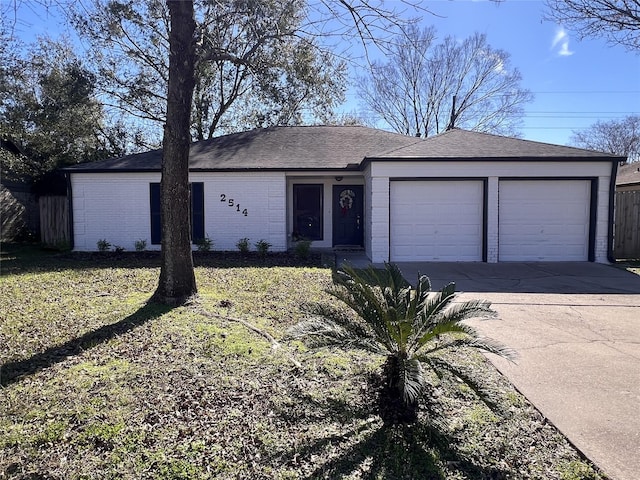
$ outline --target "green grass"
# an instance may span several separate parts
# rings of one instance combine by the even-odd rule
[[[0,291],[0,478],[251,479],[367,478],[374,479],[475,479],[490,478],[555,479],[602,478],[480,355],[459,354],[464,365],[493,386],[500,412],[491,412],[454,379],[433,377],[430,407],[421,412],[419,425],[385,429],[376,415],[370,378],[381,364],[379,359],[356,353],[309,352],[300,343],[275,347],[263,336],[228,318],[243,319],[280,341],[286,328],[302,318],[301,305],[311,301],[332,301],[323,290],[331,284],[331,272],[308,261],[301,267],[285,256],[250,257],[197,256],[198,300],[175,309],[146,304],[156,285],[159,269],[155,255],[74,255],[43,252],[34,247],[3,247]]]

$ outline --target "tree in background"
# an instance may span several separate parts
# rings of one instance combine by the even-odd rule
[[[195,78],[191,132],[193,140],[209,139],[217,134],[271,125],[301,124],[308,117],[324,120],[344,98],[346,68],[344,63],[319,48],[314,38],[302,33],[301,24],[305,17],[305,3],[294,0],[273,0],[263,1],[227,0],[221,1],[197,0],[194,4],[196,51]],[[149,144],[158,143],[157,128],[165,122],[168,67],[169,13],[166,2],[159,0],[93,0],[76,5],[70,18],[81,36],[91,43],[98,84],[108,101],[148,126]]]
[[[556,22],[576,32],[581,38],[590,37],[605,37],[610,43],[622,45],[633,51],[640,52],[640,0],[546,0],[547,10],[546,19]]]
[[[103,110],[94,90],[94,77],[74,53],[68,42],[43,39],[34,45],[23,55],[18,54],[18,45],[7,38],[0,50],[0,137],[16,144],[22,153],[17,156],[3,149],[0,158],[3,174],[23,179],[37,179],[59,167],[108,157],[121,153],[124,147],[118,123],[107,127]]]
[[[614,120],[606,122],[599,121],[582,131],[574,131],[570,141],[571,144],[579,147],[628,157],[628,162],[640,161],[640,116],[628,116],[620,120]]]
[[[521,73],[509,65],[509,54],[501,50],[495,50],[488,45],[485,35],[475,34],[461,42],[452,37],[446,37],[442,43],[435,44],[436,32],[431,26],[423,29],[411,24],[398,38],[384,62],[373,62],[368,75],[360,79],[358,93],[367,108],[376,114],[396,132],[408,135],[427,137],[444,131],[449,127],[455,126],[479,131],[514,135],[524,112],[523,105],[532,100],[532,94],[520,86]]]

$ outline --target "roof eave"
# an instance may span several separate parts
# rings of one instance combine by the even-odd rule
[[[575,162],[594,161],[621,162],[626,157],[610,156],[588,156],[584,157],[562,156],[475,156],[473,157],[367,157],[362,161],[361,168],[369,163],[379,161],[390,161],[395,162],[399,161],[418,162],[475,162],[498,161],[504,162],[509,161],[547,162],[554,161],[564,161]]]
[[[318,167],[257,167],[235,168],[189,168],[189,172],[205,173],[210,172],[286,172],[294,171],[297,172],[332,172],[341,171],[352,172],[360,170],[360,164],[350,164],[346,166],[324,167],[316,168]],[[78,173],[161,173],[161,168],[70,168],[66,168],[61,170],[71,174]]]
[[[158,168],[64,168],[60,170],[68,174],[81,173],[159,173],[162,171]]]

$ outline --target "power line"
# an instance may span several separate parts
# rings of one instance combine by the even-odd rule
[[[583,126],[576,127],[566,126],[554,126],[547,127],[537,126],[518,126],[518,129],[527,130],[583,130],[587,127]]]
[[[523,118],[528,118],[551,119],[621,119],[625,117],[621,116],[601,115],[565,115],[558,113],[557,114],[539,115],[523,115]]]
[[[630,115],[637,114],[637,112],[625,111],[564,111],[560,112],[556,111],[528,111],[528,113],[539,114],[556,114],[560,113],[573,114],[611,114]]]
[[[531,91],[529,92],[535,95],[540,94],[555,94],[572,95],[585,94],[589,95],[596,94],[607,94],[605,95],[614,94],[619,94],[630,95],[628,94],[640,95],[640,90],[628,90],[624,91],[604,90],[586,90],[582,91],[578,90],[562,90],[552,91],[548,91]],[[351,96],[358,96],[358,92],[350,92],[346,91],[344,95]],[[507,96],[510,94],[506,93],[501,95]]]
[[[608,94],[640,94],[640,90],[632,91],[634,90],[628,91],[608,91],[604,90],[598,91],[599,90],[587,91],[576,91],[567,90],[563,91],[533,91],[530,93],[537,94]]]

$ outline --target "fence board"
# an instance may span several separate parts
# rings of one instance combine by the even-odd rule
[[[624,191],[622,192],[616,192],[615,205],[614,251],[615,257],[619,259],[636,259],[640,258],[640,191]]]
[[[61,246],[59,245],[70,244],[68,201],[67,197],[63,196],[43,196],[39,198],[41,240],[43,244]]]

